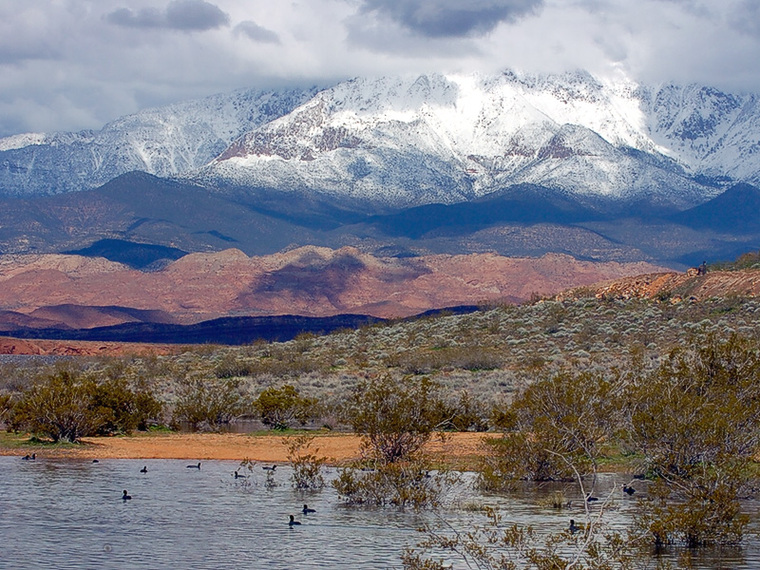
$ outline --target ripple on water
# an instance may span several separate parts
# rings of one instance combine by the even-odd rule
[[[262,568],[400,568],[400,554],[405,546],[413,546],[420,536],[415,529],[425,522],[437,525],[442,521],[432,515],[386,509],[348,508],[340,504],[332,488],[303,496],[288,486],[289,470],[285,467],[276,470],[276,488],[265,488],[265,474],[256,468],[249,479],[234,479],[233,473],[239,466],[237,462],[206,461],[200,470],[186,469],[187,461],[163,460],[104,460],[96,464],[87,461],[39,459],[30,463],[15,457],[0,457],[0,524],[3,540],[1,557],[15,568],[87,569],[92,568],[218,568],[229,567]],[[506,523],[531,524],[547,533],[565,527],[573,512],[536,508],[538,494],[552,492],[549,488],[528,487],[515,497],[466,497],[500,506]],[[760,567],[757,540],[719,562],[707,559],[702,567]],[[449,510],[444,516],[452,526],[466,529],[483,516],[464,510]],[[631,501],[620,501],[610,520],[622,528],[629,519]],[[598,489],[600,494],[619,484],[611,477]],[[289,529],[288,515],[294,514],[303,524]],[[305,502],[317,512],[305,516],[300,511]],[[134,498],[130,501],[120,500],[123,488]],[[328,479],[335,476],[334,470],[328,471]],[[148,473],[139,471],[146,464]]]

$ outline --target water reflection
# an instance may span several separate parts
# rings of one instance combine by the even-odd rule
[[[99,462],[39,459],[31,463],[15,457],[0,457],[0,525],[3,541],[0,551],[0,566],[18,568],[214,568],[235,567],[258,568],[400,568],[400,552],[421,538],[415,529],[425,523],[438,524],[442,521],[429,513],[399,512],[393,509],[348,508],[339,503],[332,489],[305,494],[290,489],[288,468],[278,468],[275,477],[276,487],[266,487],[266,472],[257,464],[246,479],[234,477],[238,462],[204,461],[200,469],[186,469],[191,460],[103,460]],[[466,487],[452,490],[450,499],[455,507],[443,513],[447,523],[462,530],[484,521],[483,515],[462,506],[485,503],[501,508],[505,524],[531,524],[543,533],[565,529],[570,518],[583,519],[583,500],[571,486],[527,485],[509,497],[476,495]],[[744,548],[712,553],[697,561],[698,568],[750,568],[760,566],[757,540],[752,537]],[[620,481],[612,477],[601,478],[595,494],[617,493],[609,518],[613,526],[625,527],[630,520],[633,501],[619,490]],[[559,488],[572,500],[570,509],[559,510],[538,507],[540,500]],[[291,529],[287,523],[291,513],[303,524]],[[301,512],[304,502],[317,511],[306,515]],[[134,499],[121,501],[124,488]],[[336,472],[329,469],[326,479],[332,479]],[[667,552],[666,556],[675,558],[678,552]]]

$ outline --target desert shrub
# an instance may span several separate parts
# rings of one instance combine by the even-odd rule
[[[325,483],[322,472],[326,458],[317,456],[318,448],[311,448],[315,438],[311,436],[306,435],[284,439],[288,450],[288,460],[292,468],[291,481],[294,488],[300,490],[315,490],[323,488]]]
[[[381,506],[390,505],[401,508],[410,507],[417,509],[439,506],[444,492],[457,482],[457,476],[449,472],[431,472],[429,462],[418,458],[410,461],[384,462],[376,462],[373,467],[361,469],[353,468],[341,469],[338,478],[333,481],[333,486],[341,499],[348,504]]]
[[[231,352],[227,352],[223,357],[216,365],[214,369],[214,373],[217,378],[223,379],[249,376],[253,374],[255,369],[249,359],[241,358],[239,354]]]
[[[233,419],[243,414],[246,408],[244,395],[240,391],[240,383],[232,379],[222,380],[214,378],[206,378],[202,377],[192,379],[182,385],[178,391],[179,396],[174,409],[173,417],[174,423],[186,423],[194,430],[208,430],[215,431],[230,423]]]
[[[367,458],[385,463],[391,463],[408,458],[420,449],[430,438],[437,425],[434,410],[434,383],[427,378],[406,377],[399,381],[388,375],[364,380],[356,385],[341,407],[341,419],[352,427],[354,431],[362,436],[362,451]]]
[[[81,376],[72,371],[62,370],[43,378],[24,391],[14,407],[10,422],[11,427],[16,430],[25,430],[50,437],[55,442],[62,441],[75,442],[84,436],[96,434],[97,430],[113,417],[113,411],[108,408],[94,405],[94,398],[97,391],[97,384],[93,379]]]
[[[132,390],[124,379],[115,379],[97,384],[92,395],[92,401],[91,406],[97,409],[108,410],[104,415],[104,422],[97,428],[97,434],[106,435],[117,433],[128,434],[137,429],[145,430],[151,425],[160,423],[164,405],[148,390]]]
[[[5,424],[8,419],[9,419],[13,409],[14,405],[13,397],[9,394],[4,393],[0,393],[0,424]]]
[[[475,401],[467,390],[462,390],[457,399],[441,397],[436,397],[433,403],[432,414],[433,422],[439,429],[461,431],[486,431],[488,427],[487,414],[482,405]]]
[[[254,402],[254,406],[264,424],[275,429],[286,429],[297,421],[303,425],[315,415],[318,403],[316,399],[302,396],[294,386],[288,384],[279,388],[271,387],[262,391]]]
[[[502,489],[516,479],[527,479],[536,481],[573,479],[577,474],[596,472],[596,463],[601,454],[600,445],[614,429],[618,412],[611,383],[598,375],[588,373],[574,374],[563,373],[534,383],[519,394],[508,408],[496,411],[496,422],[505,432],[502,437],[485,439],[485,451],[479,471],[481,487],[488,489]]]
[[[630,445],[644,456],[644,468],[659,481],[655,492],[641,502],[642,512],[639,521],[657,543],[683,542],[691,546],[707,544],[733,544],[740,540],[746,519],[738,515],[739,497],[749,484],[750,466],[760,446],[760,352],[756,344],[734,335],[724,342],[710,336],[704,345],[675,351],[654,373],[637,377],[630,391],[627,407]]]

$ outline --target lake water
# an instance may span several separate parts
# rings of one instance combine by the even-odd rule
[[[47,459],[26,462],[17,457],[0,457],[0,568],[115,569],[146,568],[166,569],[225,568],[341,568],[362,569],[401,568],[400,553],[422,538],[416,529],[426,522],[436,525],[441,521],[430,513],[401,512],[391,508],[353,508],[342,505],[331,487],[305,495],[290,488],[288,467],[279,466],[274,476],[278,486],[267,489],[265,473],[258,464],[248,480],[233,478],[238,461],[203,461],[200,470],[185,467],[193,461],[163,460],[103,460],[99,462]],[[582,520],[582,508],[557,511],[536,506],[542,496],[551,491],[550,487],[532,487],[513,497],[481,497],[464,487],[457,491],[460,502],[479,502],[500,506],[506,523],[530,524],[551,533],[566,527],[571,517]],[[756,537],[750,537],[743,548],[704,555],[698,562],[701,568],[760,568],[760,550]],[[449,508],[442,514],[454,528],[468,529],[474,521],[484,522],[483,516],[465,509]],[[633,501],[617,497],[609,521],[622,528],[629,520]],[[620,484],[609,476],[602,483],[599,494]],[[290,513],[304,524],[290,529],[287,523]],[[305,516],[299,511],[305,502],[317,512]],[[129,501],[120,500],[124,488],[133,498]],[[327,480],[335,476],[335,470],[327,470]],[[139,472],[146,465],[147,473]]]

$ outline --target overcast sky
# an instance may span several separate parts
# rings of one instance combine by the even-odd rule
[[[322,85],[359,75],[377,76],[397,73],[495,71],[511,68],[528,72],[552,72],[582,68],[602,76],[621,74],[640,82],[699,82],[734,91],[760,91],[760,0],[0,0],[0,136],[18,133],[99,128],[108,121],[143,108],[240,88],[264,88],[295,85]]]

